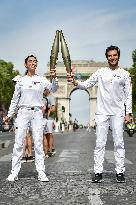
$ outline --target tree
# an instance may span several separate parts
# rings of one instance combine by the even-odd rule
[[[15,70],[13,70],[14,66],[11,62],[7,62],[3,60],[0,60],[0,86],[1,84],[0,89],[0,106],[2,107],[6,107],[4,108],[8,109],[14,90],[14,85],[12,81],[13,78],[17,75],[19,75],[19,71]]]
[[[132,95],[133,109],[133,113],[136,113],[136,48],[132,53],[132,57],[133,63],[132,68],[129,69],[130,75],[131,73],[132,81]]]

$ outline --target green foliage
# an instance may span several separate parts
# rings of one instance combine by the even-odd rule
[[[14,90],[14,85],[12,79],[17,75],[19,75],[19,71],[15,70],[13,70],[14,66],[11,62],[7,62],[3,60],[0,60],[0,105],[4,105],[4,107],[8,109]]]
[[[136,48],[132,53],[133,64],[133,68],[135,68],[136,70]]]
[[[132,52],[132,56],[133,62],[132,68],[129,69],[130,75],[131,73],[132,81],[132,85],[133,87],[132,92],[132,96],[133,102],[132,100],[133,104],[133,113],[136,113],[136,49]]]

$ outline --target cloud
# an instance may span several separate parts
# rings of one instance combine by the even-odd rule
[[[104,7],[96,9],[92,8],[92,7],[84,9],[77,7],[77,9],[74,13],[75,4],[70,11],[70,5],[64,6],[63,10],[61,10],[62,6],[60,3],[61,6],[59,11],[54,5],[53,10],[47,11],[48,6],[51,10],[51,5],[47,5],[47,8],[38,10],[42,12],[36,12],[31,14],[32,16],[28,15],[28,10],[27,12],[28,18],[21,16],[22,14],[19,15],[20,18],[17,22],[17,27],[13,26],[13,28],[9,26],[10,32],[6,33],[2,37],[0,41],[1,46],[0,48],[1,58],[9,61],[13,61],[15,68],[18,68],[23,74],[24,70],[23,66],[24,62],[24,58],[29,54],[33,53],[38,57],[39,63],[39,72],[43,74],[47,69],[46,65],[50,58],[51,47],[52,45],[56,29],[62,29],[67,43],[70,51],[71,59],[93,59],[97,61],[105,61],[105,55],[104,57],[105,48],[111,44],[117,44],[121,49],[121,66],[131,66],[132,62],[131,57],[132,50],[135,49],[134,44],[135,46],[136,36],[135,38],[136,28],[135,21],[131,21],[135,17],[136,9],[134,8],[130,8],[123,10],[116,10],[116,8],[108,8]],[[15,10],[15,5],[10,8],[9,4],[4,6],[5,10],[7,5],[10,12]],[[0,18],[4,15],[4,11],[0,16]],[[21,22],[21,25],[18,24]]]

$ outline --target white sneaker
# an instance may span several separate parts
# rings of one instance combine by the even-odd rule
[[[13,182],[18,180],[18,176],[14,174],[11,173],[6,180],[6,181],[10,181]]]
[[[43,171],[42,171],[38,173],[38,180],[42,182],[48,182],[49,180],[46,175]]]

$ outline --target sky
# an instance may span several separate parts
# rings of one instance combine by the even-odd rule
[[[136,47],[136,23],[135,19],[136,15],[136,0],[95,0],[67,0],[69,1],[59,0],[0,0],[0,59],[14,63],[14,68],[19,70],[22,75],[25,71],[24,64],[24,60],[28,55],[33,54],[37,56],[38,60],[38,74],[44,74],[47,70],[47,64],[50,58],[52,44],[53,42],[56,30],[62,30],[70,52],[71,60],[86,60],[105,61],[105,55],[104,55],[106,47],[110,45],[116,45],[120,47],[121,51],[120,66],[125,67],[131,67],[132,63],[132,52]],[[58,60],[62,60],[60,54]]]

